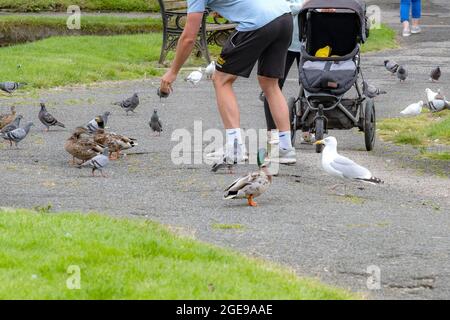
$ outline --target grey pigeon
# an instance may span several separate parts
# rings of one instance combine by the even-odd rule
[[[386,91],[383,91],[376,87],[367,83],[366,81],[363,81],[363,92],[365,96],[369,98],[373,98],[377,96],[382,94],[386,94]]]
[[[385,60],[384,63],[385,67],[390,73],[395,74],[397,71],[399,67],[399,63],[398,65],[396,62],[388,60]]]
[[[85,162],[78,166],[78,168],[87,167],[93,168],[92,169],[92,175],[95,176],[95,171],[98,170],[100,171],[102,176],[105,177],[107,176],[103,173],[103,169],[107,167],[109,163],[109,149],[110,148],[106,147],[103,152],[103,153],[98,155],[91,159]]]
[[[128,115],[129,112],[135,112],[134,110],[137,108],[140,102],[139,97],[137,93],[136,92],[133,96],[125,100],[118,102],[114,103],[114,105],[116,105],[120,106],[125,110],[127,115]]]
[[[431,71],[430,75],[430,79],[432,82],[436,82],[439,81],[440,78],[442,74],[441,71],[440,67],[439,66],[435,68]]]
[[[223,169],[227,168],[228,169],[230,174],[234,173],[233,172],[233,167],[237,164],[238,144],[237,138],[234,142],[234,148],[233,146],[234,151],[232,156],[230,155],[225,155],[222,160],[223,161],[213,164],[211,171],[215,173],[220,170]]]
[[[12,147],[12,143],[14,142],[16,147],[18,147],[18,143],[24,139],[28,134],[33,123],[29,122],[24,128],[19,128],[7,133],[0,133],[0,137],[1,137],[5,140],[10,142],[10,147]]]
[[[27,85],[27,83],[9,82],[0,82],[0,90],[1,90],[10,94],[11,94],[16,90],[26,85]]]
[[[399,66],[397,70],[397,78],[402,82],[406,81],[407,77],[408,77],[408,73],[405,67],[403,66]]]
[[[450,105],[448,101],[439,99],[437,99],[430,101],[428,104],[428,106],[431,112],[439,112],[445,109],[450,109]]]
[[[50,126],[58,126],[64,128],[65,128],[65,125],[57,120],[57,119],[48,112],[44,103],[41,103],[40,106],[41,106],[41,110],[39,112],[38,117],[42,124],[46,127],[46,131],[49,131]]]
[[[19,128],[20,124],[20,122],[23,118],[23,116],[22,115],[18,115],[11,124],[8,125],[3,128],[0,132],[2,133],[6,133],[10,132]]]
[[[107,125],[108,119],[111,114],[110,112],[106,112],[102,114],[104,115],[100,115],[91,120],[86,126],[87,130],[88,128],[89,133],[95,133],[99,128],[101,129],[105,129],[106,125]]]
[[[159,136],[163,130],[162,123],[159,117],[156,109],[155,109],[153,114],[149,123],[150,128],[154,131],[152,132],[157,132]]]

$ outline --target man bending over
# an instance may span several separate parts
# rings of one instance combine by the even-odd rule
[[[278,79],[283,78],[287,52],[292,40],[293,24],[289,6],[285,0],[187,0],[188,6],[188,13],[185,28],[178,42],[176,56],[168,72],[161,79],[161,92],[170,92],[180,70],[192,51],[198,34],[206,7],[215,11],[225,18],[238,24],[237,30],[227,41],[216,63],[216,72],[213,79],[218,107],[226,132],[226,143],[224,161],[231,159],[241,160],[245,149],[241,136],[239,107],[232,87],[238,76],[248,78],[258,61],[258,80],[268,102],[272,116],[279,131],[280,141],[279,162],[283,164],[296,164],[296,154],[291,142],[289,114],[287,104],[278,84]],[[238,149],[235,155],[235,140],[237,140]]]

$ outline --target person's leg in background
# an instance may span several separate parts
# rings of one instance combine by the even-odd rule
[[[420,24],[420,20],[422,11],[421,4],[421,0],[411,0],[412,4],[412,22],[411,33],[416,34],[421,32]]]
[[[280,89],[283,89],[284,84],[291,68],[295,60],[297,59],[297,63],[298,63],[298,59],[299,53],[290,51],[288,51],[286,62],[285,73],[284,78],[280,79],[279,80],[278,82]],[[278,129],[274,121],[272,116],[267,98],[265,98],[264,101],[264,108],[267,127],[268,132],[269,131]]]
[[[403,25],[403,33],[402,33],[404,37],[407,37],[411,35],[411,30],[409,21],[410,17],[411,7],[411,1],[413,0],[401,0],[400,7],[400,12],[401,22]]]

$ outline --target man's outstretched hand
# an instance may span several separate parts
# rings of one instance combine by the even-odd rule
[[[175,81],[177,77],[177,74],[172,72],[170,69],[169,71],[167,71],[165,75],[162,77],[160,87],[160,91],[163,93],[170,94],[173,90],[172,85]]]

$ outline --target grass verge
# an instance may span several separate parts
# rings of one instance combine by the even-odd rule
[[[450,160],[450,153],[445,150],[441,152],[439,146],[450,146],[450,111],[446,110],[438,113],[431,113],[427,112],[415,117],[399,118],[383,119],[378,123],[379,135],[383,140],[392,142],[399,145],[410,145],[420,149],[422,156],[436,160],[442,160],[446,161]]]
[[[73,5],[79,5],[82,10],[93,11],[99,11],[103,10],[110,11],[123,11],[127,12],[136,11],[155,11],[159,10],[158,1],[156,0],[19,0],[21,1],[13,0],[0,0],[0,8],[20,12],[58,11],[66,11],[68,6]]]
[[[295,277],[293,273],[276,266],[249,258],[206,244],[176,236],[159,225],[148,221],[120,219],[97,215],[39,213],[21,210],[0,211],[0,240],[3,248],[0,252],[0,299],[351,299],[357,296],[342,290],[325,286],[314,280]],[[72,270],[80,269],[80,290],[69,290],[66,285]]]
[[[399,47],[396,38],[396,32],[391,28],[385,25],[381,25],[380,29],[376,29],[370,30],[370,35],[367,42],[362,46],[361,51],[364,53],[383,50],[388,49],[393,49]]]

